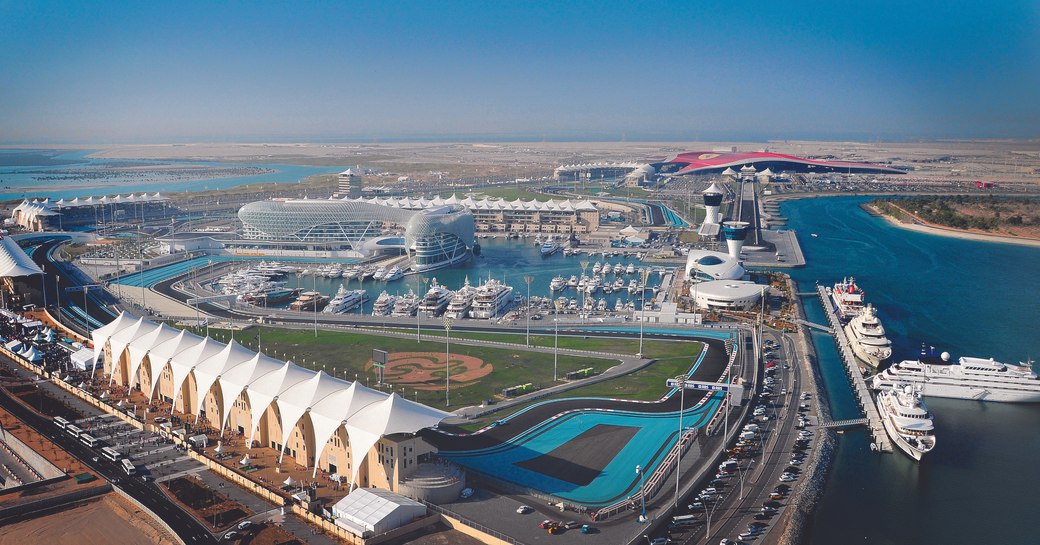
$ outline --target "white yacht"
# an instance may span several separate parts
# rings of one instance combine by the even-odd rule
[[[477,293],[470,314],[473,318],[482,319],[488,319],[496,317],[505,312],[513,302],[513,287],[506,285],[495,279],[491,279],[477,288]]]
[[[890,358],[892,353],[891,341],[886,337],[885,330],[876,314],[876,309],[873,305],[867,304],[860,313],[851,320],[844,328],[855,355],[866,364],[875,368]]]
[[[602,270],[602,263],[597,261],[594,265],[592,269],[593,276],[594,275],[599,275]]]
[[[601,279],[598,275],[593,277],[585,284],[585,292],[590,295],[595,294],[601,287]]]
[[[561,245],[556,241],[551,239],[541,244],[540,252],[542,257],[548,257],[558,252],[562,249]]]
[[[629,263],[625,269],[625,274],[628,275],[634,274],[636,269],[635,270],[635,266],[633,263]]]
[[[383,290],[373,303],[372,316],[378,317],[381,316],[390,316],[394,310],[396,299],[396,297]]]
[[[839,316],[844,322],[856,316],[862,311],[864,304],[864,293],[855,283],[855,278],[849,277],[837,283],[827,291],[834,304]]]
[[[429,317],[440,316],[444,311],[448,305],[453,295],[452,291],[437,283],[436,277],[431,280],[430,287],[419,305],[419,312],[422,312],[424,316]]]
[[[388,270],[385,266],[379,266],[375,272],[372,276],[373,280],[379,281],[384,280]]]
[[[880,391],[877,395],[876,403],[886,431],[896,446],[917,461],[934,448],[935,442],[933,419],[922,399],[919,391],[909,384],[897,384],[893,389]]]
[[[577,275],[571,275],[571,277],[567,280],[566,285],[569,288],[574,288],[578,287],[579,281]]]
[[[456,319],[466,318],[468,315],[473,305],[473,301],[476,295],[476,289],[470,283],[467,277],[462,288],[456,291],[450,301],[444,313],[445,317]]]
[[[1040,402],[1040,379],[1029,364],[1017,365],[1003,363],[990,358],[961,357],[953,363],[948,352],[944,352],[938,357],[922,355],[918,360],[906,360],[893,364],[873,377],[873,386],[877,389],[890,389],[901,383],[909,383],[918,388],[923,395],[946,398],[1002,402]]]
[[[392,282],[400,279],[404,277],[404,271],[400,268],[396,266],[392,266],[386,273],[382,279],[387,282]]]
[[[362,304],[368,296],[364,290],[348,290],[342,283],[336,294],[328,304],[321,312],[325,314],[342,314],[346,313]]]
[[[558,275],[551,280],[550,287],[551,291],[559,291],[565,289],[567,286],[567,282],[562,275]]]
[[[343,279],[344,278],[350,280],[358,278],[362,274],[363,270],[360,266],[355,265],[344,269],[341,275]]]
[[[420,298],[411,290],[409,290],[408,294],[396,297],[391,315],[395,317],[415,316],[417,312],[420,302]]]
[[[619,313],[623,311],[624,309],[624,303],[622,299],[618,298],[615,303],[614,310],[614,311]]]
[[[601,312],[605,312],[607,307],[607,304],[606,299],[601,298],[598,302],[596,308],[597,311]]]

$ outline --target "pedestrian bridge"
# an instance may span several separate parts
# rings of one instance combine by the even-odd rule
[[[869,424],[869,418],[861,418],[859,419],[851,419],[828,422],[826,422],[819,424],[818,428],[823,428],[828,429],[833,428],[848,427]]]
[[[832,328],[821,324],[819,324],[802,319],[795,319],[794,322],[800,324],[831,334],[835,333]]]

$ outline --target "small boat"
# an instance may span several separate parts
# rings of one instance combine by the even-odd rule
[[[601,312],[605,312],[607,307],[607,303],[605,299],[600,299],[597,304],[597,308],[596,306],[597,311]]]
[[[816,233],[811,233],[811,237],[816,238],[818,238],[818,234]]]
[[[626,268],[625,270],[625,274],[630,275],[635,273],[635,268],[634,264],[630,263],[629,263]]]
[[[617,312],[622,312],[624,309],[624,305],[623,301],[619,298],[620,299],[617,299],[614,307],[614,311]]]
[[[383,279],[384,281],[389,282],[395,281],[400,279],[404,277],[404,273],[402,269],[396,266],[395,266],[388,270]]]
[[[593,275],[598,275],[602,270],[602,263],[600,262],[596,262],[593,267],[592,269]]]
[[[300,294],[298,298],[290,304],[289,309],[295,311],[314,311],[319,310],[325,306],[329,301],[329,297],[322,294],[316,291],[305,291]]]
[[[579,281],[577,276],[575,275],[571,275],[571,277],[567,280],[566,285],[566,287],[570,288],[574,288],[578,287]]]
[[[373,280],[380,281],[384,279],[388,271],[388,269],[384,266],[379,266],[372,276]]]

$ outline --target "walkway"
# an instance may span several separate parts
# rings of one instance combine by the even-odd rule
[[[839,353],[844,364],[853,389],[853,393],[857,396],[860,406],[868,420],[870,433],[880,452],[892,452],[892,447],[888,436],[883,426],[882,420],[861,372],[844,331],[841,327],[836,314],[830,310],[826,288],[818,284],[817,289],[823,307],[830,322],[833,336],[839,349]]]

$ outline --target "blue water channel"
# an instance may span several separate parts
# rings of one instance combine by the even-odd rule
[[[802,292],[814,292],[814,282],[831,283],[851,274],[865,291],[867,301],[874,304],[894,345],[894,360],[913,358],[921,349],[952,352],[953,356],[991,357],[1014,364],[1040,354],[1040,337],[1035,330],[1040,311],[1040,248],[957,239],[903,230],[864,212],[857,205],[866,198],[833,197],[783,202],[780,209],[798,235],[809,265],[791,272]],[[1036,543],[1036,527],[1032,524],[1040,475],[1034,455],[1040,450],[1040,435],[1035,432],[1040,410],[1037,404],[1009,404],[927,398],[928,405],[935,416],[937,447],[918,464],[900,453],[880,455],[871,452],[864,432],[851,430],[840,437],[831,474],[813,519],[808,542],[814,544],[854,543],[887,545],[934,544]],[[813,334],[834,419],[858,417],[858,412],[830,336]],[[825,323],[819,303],[811,296],[806,305],[809,320]]]

